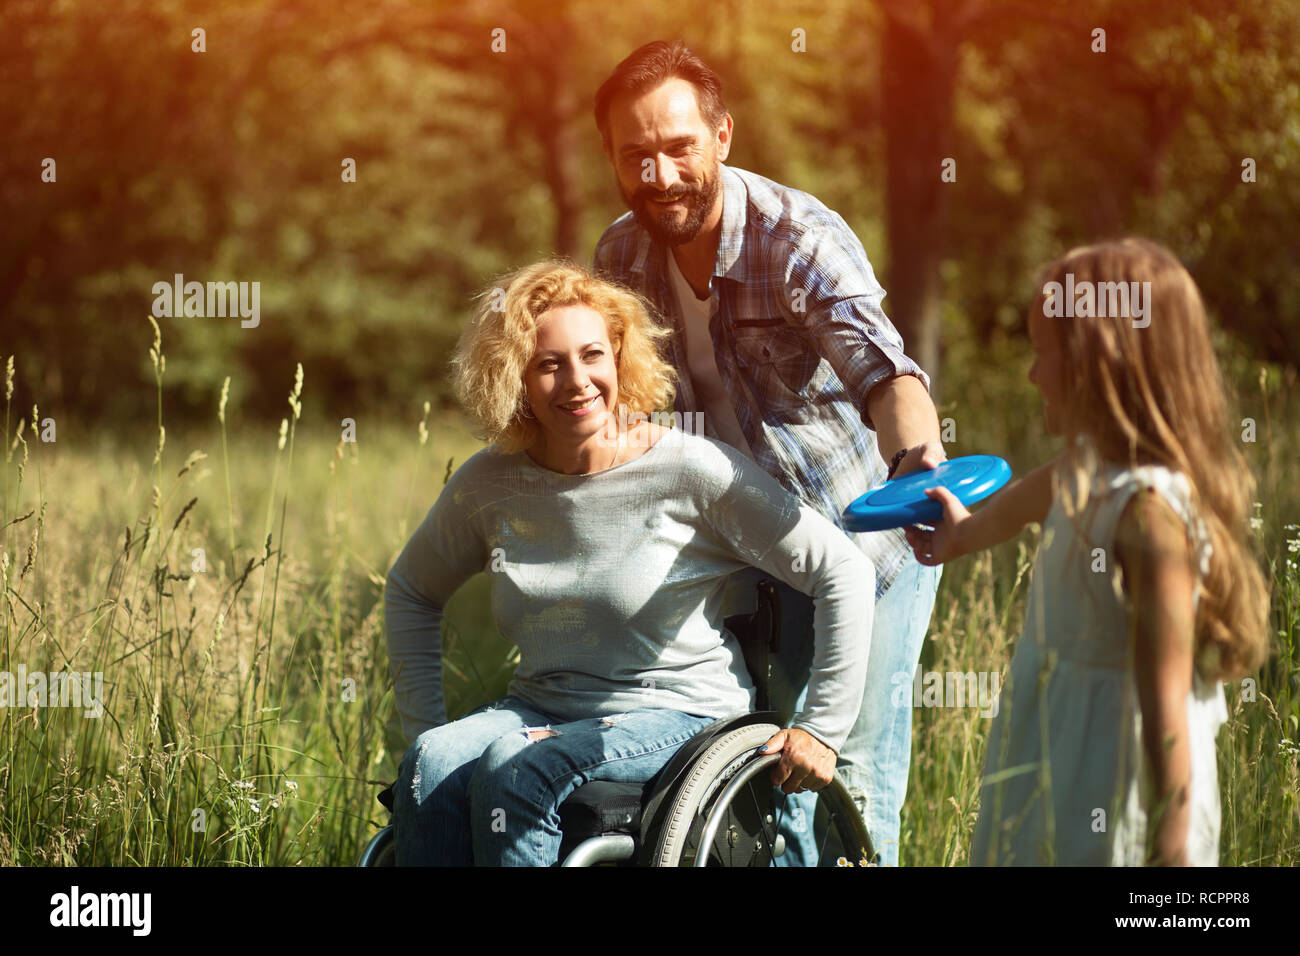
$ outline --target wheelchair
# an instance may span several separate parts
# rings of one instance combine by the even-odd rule
[[[560,866],[577,867],[601,864],[653,866],[742,867],[775,865],[785,851],[776,796],[768,772],[781,754],[759,754],[756,750],[781,729],[789,717],[771,710],[768,688],[771,662],[779,643],[779,595],[771,579],[759,582],[756,611],[726,618],[725,625],[739,640],[756,689],[757,712],[717,720],[683,745],[659,773],[645,784],[592,780],[576,789],[559,808],[562,836]],[[866,865],[877,859],[859,810],[838,774],[819,794],[816,824],[819,864]],[[359,867],[395,866],[393,827],[389,823],[373,837],[360,855]],[[379,795],[378,800],[391,812],[394,783]]]

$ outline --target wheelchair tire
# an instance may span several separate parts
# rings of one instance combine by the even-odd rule
[[[781,729],[774,724],[754,724],[736,729],[717,740],[695,759],[678,790],[655,844],[650,866],[769,866],[779,854],[780,840],[774,815],[774,790],[768,778],[770,767],[780,759],[780,755],[759,755],[757,749]],[[874,858],[868,833],[857,808],[837,775],[820,793],[819,817],[824,813],[829,823],[828,837],[833,833],[837,840],[834,851],[853,863]]]
[[[393,826],[389,824],[380,829],[371,839],[363,851],[357,865],[361,867],[392,867],[396,866],[395,857],[395,843]]]

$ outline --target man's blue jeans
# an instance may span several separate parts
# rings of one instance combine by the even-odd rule
[[[394,797],[393,819],[397,865],[504,866],[543,866],[556,864],[561,841],[558,808],[573,790],[592,779],[645,783],[666,764],[678,748],[715,719],[668,710],[642,710],[562,724],[509,695],[461,719],[422,733],[403,758]]]
[[[906,792],[910,762],[912,707],[894,707],[895,673],[905,673],[910,687],[931,615],[942,568],[921,566],[909,555],[894,581],[876,603],[866,683],[861,708],[854,727],[838,755],[837,770],[861,811],[881,865],[898,866],[900,815]],[[797,712],[804,704],[813,648],[813,599],[778,581],[781,606],[780,648],[772,669],[771,698],[776,710]],[[812,822],[817,795],[811,792],[786,796],[777,791],[786,851],[776,862],[783,866],[817,865],[822,834],[815,834]]]

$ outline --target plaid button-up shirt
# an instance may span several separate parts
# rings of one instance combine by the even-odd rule
[[[841,217],[812,196],[743,170],[720,166],[724,195],[720,239],[711,282],[710,332],[719,376],[758,465],[801,499],[842,528],[842,510],[866,490],[884,481],[887,473],[866,408],[866,396],[875,385],[899,375],[915,375],[929,388],[928,375],[905,354],[901,337],[880,308],[884,293],[859,241]],[[666,251],[627,213],[611,225],[596,246],[594,269],[648,297],[673,331],[669,358],[679,374],[675,411],[699,412],[687,362],[683,317],[667,271]],[[876,566],[878,598],[889,587],[910,552],[902,529],[849,535]],[[718,438],[705,420],[706,435]]]

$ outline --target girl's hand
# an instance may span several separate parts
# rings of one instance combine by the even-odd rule
[[[971,549],[964,545],[963,524],[971,518],[971,514],[952,492],[943,487],[927,488],[925,494],[933,500],[939,501],[943,507],[943,520],[932,531],[916,526],[906,527],[905,532],[908,544],[912,547],[915,558],[922,565],[933,566],[945,563],[965,554]]]
[[[772,769],[771,777],[772,785],[780,787],[784,793],[789,794],[804,790],[817,791],[828,785],[832,781],[836,763],[836,752],[805,731],[795,728],[778,731],[759,751],[766,754],[781,752],[783,757]]]

